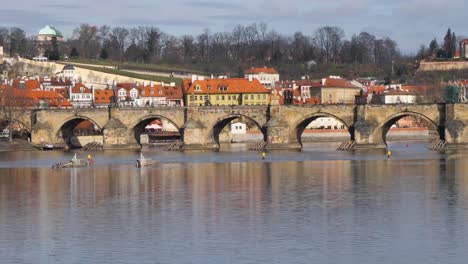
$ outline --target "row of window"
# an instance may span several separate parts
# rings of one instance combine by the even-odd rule
[[[240,98],[240,96],[234,95],[215,95],[217,96],[212,96],[217,100],[225,100],[227,99],[228,101],[233,100],[239,100]],[[209,95],[201,95],[199,96],[195,95],[191,95],[190,98],[191,101],[205,100],[205,101],[209,100]],[[259,94],[256,95],[256,100],[267,100],[268,98],[266,94],[261,95]],[[255,95],[251,94],[250,96],[248,95],[244,95],[244,100],[249,100],[249,96],[250,98],[250,100],[255,100]]]
[[[91,99],[91,94],[82,94],[80,95],[72,95],[71,98],[73,100],[78,99],[76,100],[81,99]]]

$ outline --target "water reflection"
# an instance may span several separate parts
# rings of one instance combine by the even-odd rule
[[[365,159],[307,160],[274,162],[190,163],[181,164],[167,163],[155,168],[136,169],[132,165],[106,164],[84,169],[52,170],[46,167],[16,168],[0,168],[0,254],[6,262],[35,263],[89,263],[102,262],[125,263],[218,263],[222,262],[245,263],[389,263],[401,262],[410,263],[459,263],[467,257],[464,246],[467,241],[468,230],[465,224],[468,220],[467,159],[465,153],[438,154],[438,159]]]

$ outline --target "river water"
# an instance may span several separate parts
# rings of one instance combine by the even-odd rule
[[[468,256],[468,155],[462,152],[442,153],[428,151],[426,143],[411,142],[390,144],[393,154],[388,160],[383,151],[341,152],[334,150],[336,146],[328,144],[310,144],[301,152],[271,152],[264,161],[258,153],[244,151],[235,147],[218,152],[186,153],[164,152],[154,149],[143,150],[146,156],[160,159],[162,163],[159,167],[138,169],[133,166],[138,153],[126,151],[92,153],[97,164],[88,168],[51,170],[50,165],[72,157],[72,152],[28,152],[0,153],[0,263],[466,263]]]

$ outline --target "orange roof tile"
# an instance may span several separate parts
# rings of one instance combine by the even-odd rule
[[[359,88],[348,81],[340,78],[325,78],[325,82],[323,86],[324,87],[331,87],[348,88]]]
[[[72,93],[81,93],[81,90],[83,90],[82,93],[90,93],[92,92],[90,88],[86,87],[83,83],[79,82],[81,83],[77,83],[72,89]]]
[[[112,102],[112,98],[114,95],[114,91],[111,89],[107,89],[103,90],[99,89],[95,89],[95,103],[98,104],[109,104]]]

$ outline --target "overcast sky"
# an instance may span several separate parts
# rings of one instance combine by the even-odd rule
[[[1,0],[0,26],[17,26],[23,28],[29,34],[35,34],[39,29],[48,24],[56,27],[69,37],[73,29],[82,23],[116,26],[132,26],[149,25],[156,26],[167,33],[178,36],[185,34],[197,34],[208,28],[211,32],[230,31],[237,24],[246,25],[255,22],[266,22],[270,28],[285,34],[292,34],[296,31],[300,31],[311,36],[317,28],[325,25],[342,27],[345,31],[347,38],[362,31],[366,31],[379,37],[388,36],[397,41],[402,51],[406,53],[416,51],[420,44],[428,44],[433,37],[442,38],[449,26],[459,35],[468,35],[464,14],[468,7],[468,0],[353,0],[230,0],[83,0],[75,1],[53,0],[27,0],[7,1]]]

